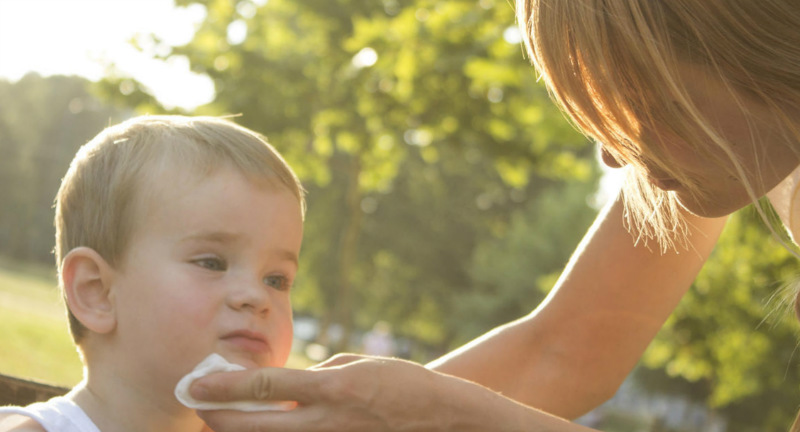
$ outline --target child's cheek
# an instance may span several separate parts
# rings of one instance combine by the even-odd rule
[[[274,364],[268,366],[279,367],[283,367],[288,360],[291,350],[293,338],[293,332],[292,313],[290,305],[287,305],[287,307],[280,311],[281,317],[280,315],[279,324],[275,326],[278,330],[278,334],[276,336],[276,345],[280,345],[274,348],[276,354],[273,361]]]

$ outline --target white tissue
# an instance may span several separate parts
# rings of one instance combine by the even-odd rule
[[[214,372],[223,372],[245,370],[243,366],[228,362],[225,358],[218,354],[212,353],[196,366],[193,371],[182,378],[178,383],[175,389],[175,396],[182,404],[190,408],[198,410],[233,410],[253,412],[254,411],[286,411],[291,409],[296,405],[292,402],[272,401],[237,401],[221,402],[199,401],[190,396],[189,389],[192,383],[197,379]]]

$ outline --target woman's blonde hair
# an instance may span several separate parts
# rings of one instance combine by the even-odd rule
[[[643,241],[656,240],[663,249],[685,239],[685,227],[676,197],[653,186],[642,174],[645,164],[654,166],[677,180],[701,201],[705,197],[702,186],[682,172],[678,163],[663,151],[664,145],[649,145],[640,139],[641,130],[651,130],[656,126],[668,135],[681,137],[677,145],[705,160],[731,169],[728,174],[741,180],[754,203],[759,199],[752,185],[760,180],[760,172],[746,172],[730,145],[698,110],[680,78],[679,65],[699,65],[714,73],[745,114],[749,115],[742,97],[758,101],[786,127],[786,133],[800,140],[799,120],[790,117],[800,106],[800,7],[792,0],[517,0],[517,13],[528,53],[554,99],[582,132],[598,141],[617,159],[633,166],[625,188],[626,219],[634,234]]]
[[[55,258],[60,273],[63,259],[70,250],[82,246],[91,247],[112,266],[119,266],[141,213],[141,204],[145,203],[148,195],[143,189],[153,183],[146,180],[161,169],[172,170],[179,168],[201,177],[209,174],[224,164],[230,164],[252,181],[264,181],[271,185],[288,189],[305,209],[304,191],[298,178],[281,156],[261,135],[225,119],[208,117],[158,116],[141,116],[105,129],[77,152],[62,182],[56,197],[55,214],[56,239]],[[79,343],[86,331],[85,327],[68,311],[71,332],[74,340]]]

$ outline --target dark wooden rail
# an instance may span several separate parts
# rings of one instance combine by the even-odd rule
[[[63,395],[69,391],[69,388],[62,387],[0,374],[0,406],[9,405],[18,405],[23,406],[34,402],[47,400],[55,396]]]

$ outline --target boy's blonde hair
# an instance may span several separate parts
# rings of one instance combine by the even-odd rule
[[[227,120],[212,117],[142,116],[105,129],[77,152],[62,182],[56,198],[56,212],[55,216],[56,238],[55,257],[59,272],[64,258],[70,250],[82,246],[92,248],[113,267],[120,264],[140,214],[136,206],[146,197],[142,188],[147,178],[162,168],[169,169],[178,166],[202,177],[224,164],[230,164],[254,181],[265,181],[277,187],[286,187],[298,200],[305,212],[304,191],[298,178],[281,156],[261,135]],[[68,310],[70,329],[74,340],[79,343],[87,330]]]
[[[679,164],[662,151],[663,145],[649,145],[639,139],[639,131],[657,126],[668,134],[681,137],[680,143],[671,143],[721,166],[733,166],[729,174],[741,179],[754,203],[758,198],[752,185],[760,180],[760,172],[746,172],[729,144],[695,106],[679,75],[680,65],[700,65],[714,72],[746,115],[750,117],[742,98],[758,101],[786,126],[786,133],[795,139],[800,138],[799,121],[791,117],[800,107],[800,10],[795,0],[517,0],[518,20],[524,34],[527,51],[554,99],[585,134],[600,142],[616,159],[641,168],[646,160],[676,179],[699,199],[706,198],[701,185],[684,175]],[[631,169],[625,192],[627,222],[642,240],[655,239],[664,248],[683,238],[685,228],[674,193],[662,192],[641,175],[642,169]],[[715,147],[727,156],[715,156]]]

